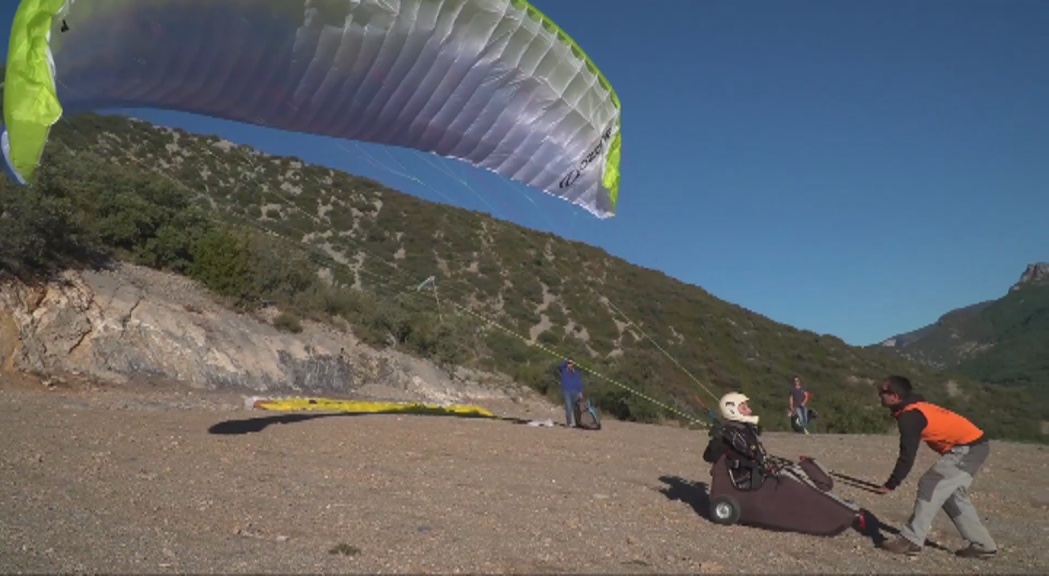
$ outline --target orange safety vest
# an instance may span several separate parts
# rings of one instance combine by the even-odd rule
[[[940,454],[944,454],[956,446],[968,444],[974,442],[983,436],[984,432],[965,417],[939,406],[926,402],[915,402],[894,413],[894,418],[906,411],[915,409],[920,411],[927,419],[927,424],[921,433],[921,437],[931,449]]]

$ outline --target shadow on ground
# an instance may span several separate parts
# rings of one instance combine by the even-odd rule
[[[274,424],[282,425],[330,417],[379,416],[392,414],[403,415],[419,415],[424,416],[496,420],[518,424],[529,424],[530,420],[518,418],[498,416],[480,416],[469,414],[460,415],[447,413],[409,412],[398,410],[390,411],[364,412],[321,412],[281,414],[236,420],[228,420],[217,423],[208,428],[209,434],[222,435],[240,435],[259,432]]]
[[[659,478],[666,486],[658,490],[670,500],[683,502],[690,505],[697,514],[709,521],[710,517],[710,508],[709,489],[706,483],[687,480],[678,476],[670,476],[664,475]]]
[[[900,530],[883,522],[869,510],[863,507],[862,511],[865,518],[865,525],[856,528],[859,533],[865,537],[869,538],[875,546],[879,546],[889,539],[882,532],[888,533],[893,536],[900,536]],[[941,551],[952,552],[950,549],[932,540],[926,539],[925,547]]]
[[[328,417],[358,416],[363,414],[351,413],[311,413],[309,414],[283,414],[237,420],[229,420],[213,424],[208,430],[209,434],[224,435],[238,435],[259,432],[271,425],[276,424],[282,425]]]

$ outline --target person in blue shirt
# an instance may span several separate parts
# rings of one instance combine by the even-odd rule
[[[563,395],[566,420],[566,427],[574,427],[574,409],[575,403],[579,400],[583,393],[583,387],[582,374],[576,366],[574,362],[571,358],[567,358],[558,364],[558,372],[560,376],[560,382]]]

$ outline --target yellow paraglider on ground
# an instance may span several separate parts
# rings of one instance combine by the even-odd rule
[[[484,418],[496,418],[494,413],[480,406],[466,405],[440,405],[415,402],[372,401],[310,397],[294,397],[274,398],[256,397],[249,400],[252,409],[275,411],[307,411],[353,413],[392,413],[438,415],[449,415]]]

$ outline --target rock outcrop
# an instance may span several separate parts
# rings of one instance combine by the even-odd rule
[[[123,263],[111,269],[64,273],[59,280],[38,286],[9,281],[0,287],[0,368],[43,373],[72,373],[114,383],[153,379],[176,381],[197,388],[287,395],[320,394],[441,402],[515,398],[528,392],[502,378],[460,370],[454,379],[428,362],[391,350],[379,351],[360,343],[350,332],[306,321],[300,334],[284,333],[262,319],[229,310],[189,279]]]
[[[1011,287],[1010,291],[1016,290],[1028,285],[1049,285],[1049,262],[1041,262],[1037,263],[1029,264],[1021,276],[1018,282]]]

